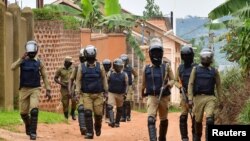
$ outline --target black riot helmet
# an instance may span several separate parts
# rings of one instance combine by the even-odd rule
[[[104,59],[102,63],[105,70],[107,72],[110,70],[111,66],[111,61],[108,59]]]
[[[191,46],[188,46],[186,45],[182,47],[181,50],[181,58],[184,62],[184,65],[188,66],[192,66],[191,65],[193,62],[194,56],[194,52]]]
[[[82,48],[80,49],[79,58],[80,62],[82,63],[86,61],[86,57],[84,55],[84,50],[86,49]]]
[[[113,62],[113,67],[116,72],[121,72],[123,68],[123,63],[122,59],[118,58],[116,58]]]
[[[208,48],[204,48],[200,53],[201,64],[206,67],[209,67],[212,62],[213,62],[213,51],[212,50]]]
[[[25,46],[25,49],[27,53],[27,56],[29,56],[29,58],[35,58],[36,55],[38,51],[38,46],[36,41],[32,40],[31,40],[27,42]]]
[[[121,54],[120,58],[120,60],[121,58],[124,63],[126,66],[129,62],[129,59],[127,54]]]
[[[96,60],[96,58],[97,50],[95,46],[91,45],[87,45],[84,50],[84,55],[86,59],[86,60],[89,64],[93,64]]]
[[[163,52],[163,46],[162,42],[160,38],[155,37],[151,39],[149,45],[149,53],[150,59],[153,65],[154,64],[156,66],[160,66],[162,64]]]

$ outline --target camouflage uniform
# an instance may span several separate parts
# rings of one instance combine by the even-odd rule
[[[69,79],[73,71],[73,68],[71,67],[67,69],[68,68],[62,67],[58,69],[55,74],[55,78],[60,78],[60,82],[64,84],[65,84],[65,86],[61,86],[60,93],[61,91],[61,101],[63,105],[63,109],[65,116],[65,118],[68,118],[68,113],[70,100],[68,88],[67,89]],[[76,107],[76,103],[75,100],[71,99],[71,111],[75,111]]]

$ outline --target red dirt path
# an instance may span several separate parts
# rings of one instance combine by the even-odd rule
[[[132,121],[128,122],[122,122],[119,128],[112,128],[107,125],[103,119],[103,124],[102,133],[100,137],[94,136],[93,140],[98,141],[149,141],[148,137],[147,122],[147,113],[141,113],[133,111],[132,114]],[[55,124],[38,124],[38,134],[37,141],[76,141],[85,140],[84,137],[80,135],[79,127],[78,122],[70,119],[69,124],[65,123]],[[167,141],[181,141],[179,129],[179,113],[169,113],[169,124],[167,136]],[[0,137],[8,141],[25,141],[29,140],[29,137],[25,135],[24,130],[24,125],[16,127],[22,133],[17,133],[11,132],[0,128]],[[189,131],[191,131],[190,122],[191,121],[189,118]],[[159,123],[157,118],[157,127],[159,131],[158,127]],[[204,133],[201,139],[204,141]],[[191,139],[191,135],[189,132],[189,136]]]

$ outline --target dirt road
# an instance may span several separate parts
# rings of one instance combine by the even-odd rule
[[[132,121],[128,122],[122,122],[119,128],[110,128],[103,120],[103,124],[102,133],[100,137],[93,136],[95,141],[149,141],[148,135],[147,124],[147,113],[141,113],[132,111]],[[80,135],[79,127],[78,122],[70,119],[69,124],[65,123],[55,124],[38,124],[38,134],[37,141],[78,141],[85,140],[83,136]],[[167,136],[167,141],[181,141],[179,129],[179,113],[169,113],[169,124]],[[24,130],[24,125],[16,127],[22,133],[14,133],[6,130],[0,129],[0,137],[8,141],[25,141],[29,140],[29,137],[25,135]],[[159,123],[157,118],[157,127],[159,131],[158,127]],[[191,130],[190,123],[189,125],[189,131]],[[202,139],[204,141],[204,133]],[[189,124],[191,121],[189,118]],[[188,135],[191,137],[191,134]]]

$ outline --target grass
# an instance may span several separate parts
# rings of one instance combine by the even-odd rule
[[[248,124],[249,126],[250,122],[250,99],[246,104],[246,105],[242,110],[237,119],[239,123],[246,124]]]
[[[19,111],[7,111],[1,110],[0,113],[0,128],[2,127],[6,129],[7,128],[11,130],[13,130],[14,126],[23,124],[22,120],[20,116]],[[65,122],[64,116],[61,114],[49,112],[41,111],[39,111],[39,113],[38,122],[41,123],[51,124]]]
[[[169,106],[169,113],[176,112],[181,112],[181,108],[180,108],[176,106],[173,105]],[[147,109],[143,107],[144,108],[139,109],[135,109],[135,111],[143,113],[147,113]]]

